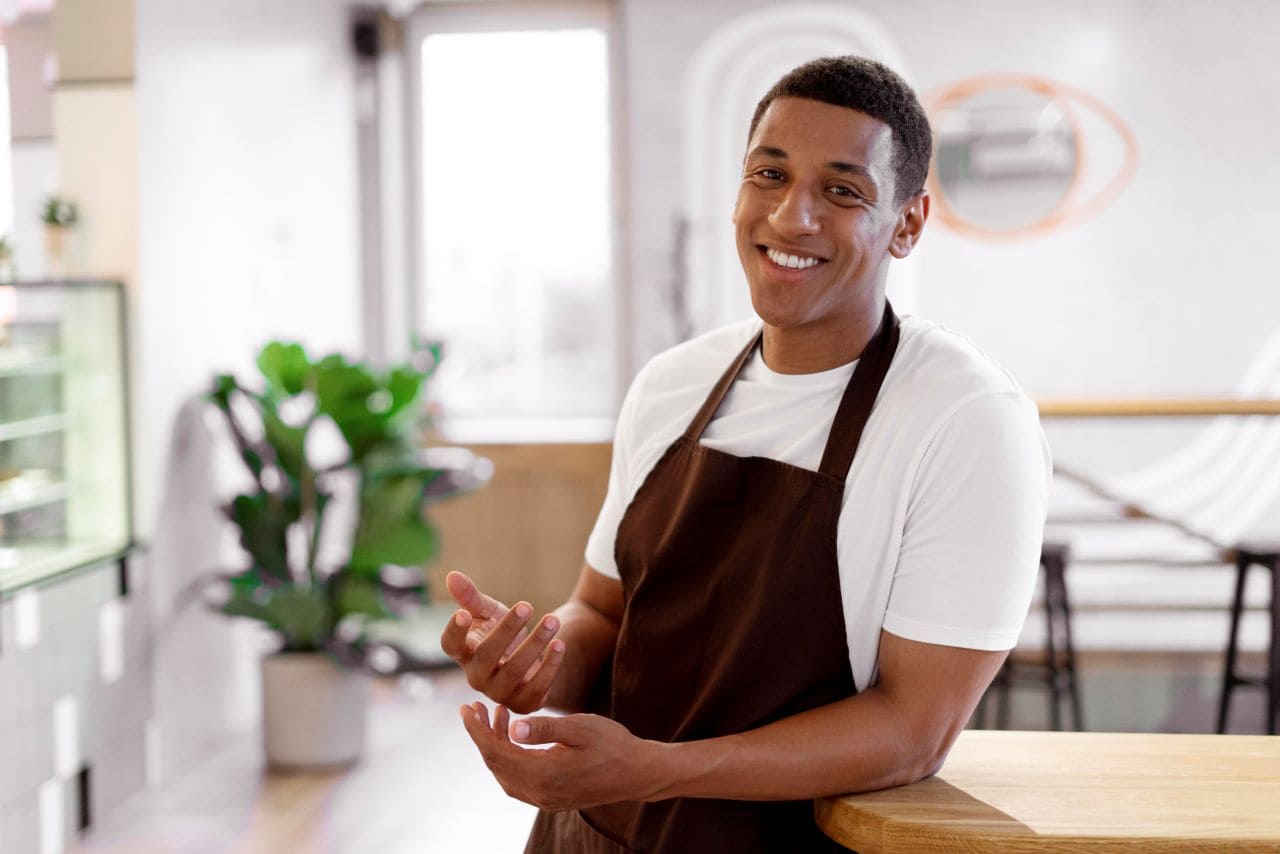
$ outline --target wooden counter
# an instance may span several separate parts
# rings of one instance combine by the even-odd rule
[[[962,732],[942,770],[934,777],[897,789],[819,800],[814,807],[819,826],[832,838],[861,854],[924,854],[950,852],[1160,852],[1280,852],[1280,736],[1250,736],[974,731]]]
[[[1229,398],[1191,398],[1185,399],[1161,398],[1081,399],[1037,399],[1036,403],[1042,417],[1049,418],[1182,417],[1198,417],[1228,415],[1260,415],[1271,416],[1280,415],[1280,400]]]

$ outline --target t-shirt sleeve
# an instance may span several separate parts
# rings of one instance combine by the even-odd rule
[[[632,457],[634,453],[635,419],[647,370],[642,370],[635,378],[622,404],[615,429],[608,489],[596,522],[588,538],[584,558],[588,565],[607,577],[620,578],[614,551],[617,530],[634,490],[632,486]]]
[[[909,497],[899,555],[882,628],[898,636],[922,642],[984,650],[1003,650],[1015,647],[1026,617],[1037,579],[1051,468],[1049,452],[1034,405],[1019,392],[986,394],[962,403],[943,423],[924,452]]]

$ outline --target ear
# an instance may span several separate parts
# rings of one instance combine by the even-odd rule
[[[930,206],[930,198],[927,191],[922,191],[906,204],[900,214],[893,237],[889,245],[889,251],[895,258],[902,259],[907,257],[919,240],[928,217]]]

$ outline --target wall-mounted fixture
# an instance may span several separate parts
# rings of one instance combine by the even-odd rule
[[[1036,236],[1095,214],[1116,198],[1135,173],[1138,159],[1135,137],[1122,118],[1095,97],[1073,86],[1034,76],[1014,74],[989,74],[962,80],[926,97],[926,104],[935,132],[934,161],[929,180],[935,216],[954,229],[971,236],[1001,238]]]

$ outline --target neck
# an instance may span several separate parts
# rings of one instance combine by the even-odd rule
[[[859,358],[879,327],[884,314],[884,296],[878,295],[866,306],[837,321],[783,328],[765,324],[763,332],[763,357],[766,365],[773,371],[783,374],[806,374],[829,370],[851,363]]]

